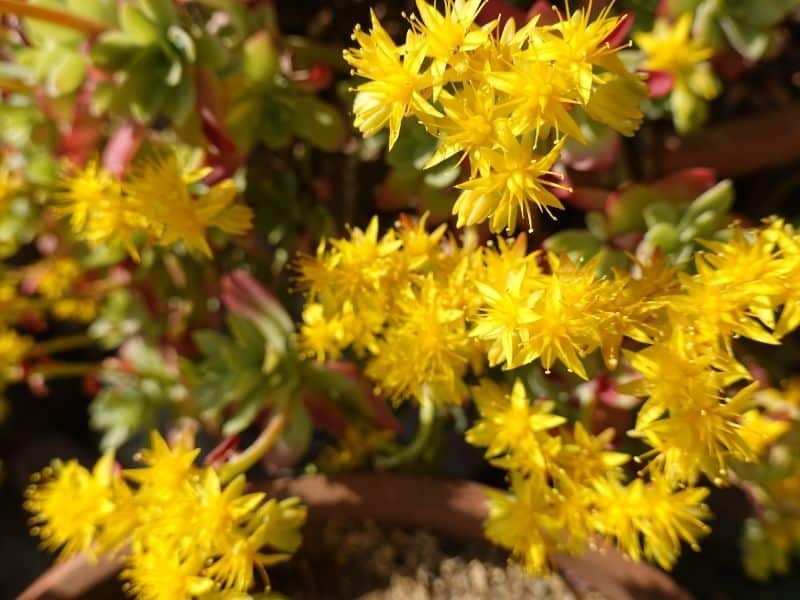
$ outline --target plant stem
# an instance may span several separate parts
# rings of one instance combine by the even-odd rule
[[[50,362],[33,367],[29,376],[40,376],[46,379],[78,377],[94,372],[100,368],[97,363],[87,362]]]
[[[48,355],[93,345],[97,342],[95,339],[85,333],[77,334],[59,337],[36,343],[31,351],[34,354]]]
[[[419,425],[416,434],[409,444],[390,456],[380,458],[376,460],[376,466],[381,469],[389,469],[394,468],[417,458],[426,447],[431,435],[435,421],[436,413],[435,405],[426,390],[423,395],[419,411]]]
[[[288,418],[285,409],[272,416],[269,422],[253,443],[245,450],[233,458],[219,469],[218,473],[220,481],[224,483],[245,472],[251,467],[271,449],[277,441],[288,422]]]
[[[84,18],[61,10],[45,6],[32,4],[19,0],[0,0],[0,14],[12,14],[21,17],[44,21],[57,25],[84,32],[89,35],[97,35],[107,30],[105,25]]]

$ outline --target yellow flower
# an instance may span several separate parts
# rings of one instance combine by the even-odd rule
[[[759,457],[770,446],[791,429],[792,425],[790,421],[773,419],[766,416],[756,409],[752,409],[742,414],[738,433],[744,440],[751,450],[754,456]]]
[[[605,40],[620,23],[620,17],[609,17],[608,7],[591,20],[588,10],[571,12],[555,26],[542,27],[535,18],[518,30],[511,19],[500,31],[497,19],[479,28],[474,21],[482,6],[482,0],[444,0],[442,10],[424,0],[416,0],[419,15],[410,17],[411,27],[402,45],[396,46],[374,16],[369,35],[357,28],[354,37],[360,48],[345,51],[345,58],[354,68],[354,73],[368,79],[358,87],[354,103],[355,125],[369,136],[389,125],[389,148],[395,144],[403,118],[413,116],[441,143],[424,166],[428,168],[457,153],[470,161],[470,179],[459,187],[463,190],[454,208],[460,227],[488,220],[493,231],[514,228],[520,211],[531,225],[529,201],[550,215],[550,208],[562,205],[549,189],[560,185],[547,179],[567,137],[585,140],[570,109],[584,106],[586,114],[630,136],[643,119],[638,107],[647,92],[642,82],[625,68],[617,54],[619,48],[611,48]]]
[[[155,545],[140,552],[135,545],[121,576],[127,581],[126,588],[140,600],[174,600],[180,598],[196,598],[209,594],[217,589],[214,581],[208,577],[200,574],[204,566],[201,554],[191,554],[185,558],[166,548]]]
[[[583,135],[572,117],[568,113],[565,103],[570,103],[569,90],[570,82],[563,73],[538,57],[538,48],[532,48],[529,52],[534,56],[535,60],[518,60],[512,70],[491,73],[487,78],[490,85],[495,89],[505,94],[508,99],[503,105],[512,109],[509,121],[514,135],[523,135],[533,131],[532,139],[534,144],[550,135],[551,128],[555,130],[557,136],[567,134],[583,142]],[[500,142],[504,147],[507,143]]]
[[[243,475],[224,485],[211,467],[200,470],[192,464],[197,453],[187,435],[183,435],[171,449],[158,433],[151,434],[152,448],[141,453],[145,468],[125,472],[124,476],[137,484],[130,488],[113,470],[113,456],[109,453],[99,460],[91,473],[73,461],[44,470],[44,479],[27,490],[26,508],[34,513],[35,531],[51,551],[63,547],[62,555],[84,551],[94,557],[96,552],[114,551],[125,545],[131,547],[122,574],[126,589],[138,598],[155,600],[196,597],[211,598],[244,598],[255,582],[254,572],[258,571],[269,589],[266,567],[285,560],[299,547],[306,511],[297,498],[282,500],[267,499],[264,493],[243,494],[246,483]]]
[[[36,273],[37,286],[36,289],[44,297],[50,299],[59,299],[63,297],[68,289],[70,288],[82,273],[80,266],[73,258],[64,257],[43,261],[33,267]]]
[[[480,385],[472,388],[472,397],[480,414],[480,418],[474,426],[466,432],[466,440],[473,445],[486,448],[486,458],[493,459],[505,456],[501,464],[505,467],[512,465],[517,469],[526,469],[528,464],[539,470],[546,469],[546,456],[542,448],[555,439],[549,436],[548,431],[565,423],[566,419],[562,416],[551,414],[555,404],[551,401],[541,401],[531,404],[521,381],[516,379],[510,394],[491,380],[482,380]]]
[[[655,450],[655,456],[649,466],[660,471],[669,481],[694,483],[702,472],[717,485],[721,485],[729,479],[728,466],[736,461],[752,462],[756,456],[739,431],[739,420],[751,401],[750,397],[757,382],[738,392],[732,399],[720,398],[714,390],[703,390],[699,384],[692,390],[693,394],[685,398],[686,405],[670,413],[667,417],[642,424],[637,423],[636,429],[628,434],[634,437],[641,437]]]
[[[559,15],[559,21],[547,29],[558,34],[542,37],[542,43],[533,45],[541,60],[551,60],[570,77],[577,97],[584,104],[588,104],[597,85],[604,83],[594,72],[594,65],[600,66],[618,75],[630,78],[630,73],[625,70],[617,55],[619,48],[612,48],[606,40],[614,31],[625,17],[621,16],[608,16],[613,5],[607,4],[592,18],[590,8],[568,12],[566,19]]]
[[[0,167],[0,213],[5,214],[8,209],[12,199],[17,191],[19,184],[8,169],[4,167]]]
[[[497,133],[501,143],[501,149],[481,152],[480,161],[476,166],[478,175],[456,186],[462,191],[453,207],[453,213],[458,215],[457,227],[473,225],[489,218],[490,229],[496,233],[506,229],[514,231],[519,214],[532,227],[530,203],[534,203],[540,210],[549,214],[551,208],[563,209],[563,203],[547,188],[564,188],[560,184],[545,177],[561,178],[551,169],[560,155],[563,139],[543,156],[537,156],[534,152],[532,135],[525,135],[518,141],[506,128]]]
[[[428,127],[439,140],[439,145],[424,167],[429,168],[458,153],[462,153],[462,159],[470,157],[471,169],[474,174],[482,150],[492,147],[496,141],[497,119],[503,114],[497,106],[495,90],[488,86],[477,86],[467,82],[459,94],[452,94],[445,91],[438,97],[444,114],[441,118],[427,120]]]
[[[197,250],[211,258],[211,250],[206,238],[206,229],[216,227],[232,235],[243,235],[251,228],[252,212],[246,205],[234,203],[237,192],[235,184],[229,180],[223,180],[195,199],[190,192],[188,186],[203,177],[205,171],[183,174],[174,153],[168,152],[137,164],[123,187],[130,204],[145,221],[149,231],[159,244],[169,246],[181,240],[189,250]]]
[[[113,468],[114,457],[112,453],[106,453],[90,472],[73,459],[65,463],[55,462],[33,478],[34,483],[26,491],[25,508],[33,514],[32,522],[36,525],[31,530],[41,538],[45,548],[51,551],[59,550],[64,558],[84,551],[91,557],[95,557],[95,545],[105,522],[113,517],[115,506],[115,496]]]
[[[33,340],[27,336],[22,336],[12,329],[0,329],[0,363],[0,379],[11,380],[16,380],[22,375],[21,368],[21,364],[27,354],[34,344]]]
[[[640,32],[633,35],[635,43],[647,54],[643,65],[646,69],[665,72],[677,77],[685,77],[697,64],[708,60],[713,54],[712,49],[701,42],[691,38],[692,14],[688,12],[681,15],[673,25],[665,19],[657,19],[652,32]]]
[[[657,478],[649,483],[637,478],[625,487],[614,480],[599,481],[594,484],[597,494],[594,521],[598,530],[616,541],[625,553],[636,562],[645,558],[653,560],[666,569],[670,569],[679,555],[681,541],[686,541],[694,550],[699,550],[698,540],[711,530],[703,521],[710,517],[710,513],[703,501],[708,494],[708,489],[690,487],[676,490],[665,481]]]
[[[683,13],[673,25],[663,19],[656,20],[653,31],[634,34],[635,43],[644,51],[643,69],[666,72],[674,78],[674,84],[669,99],[674,121],[677,129],[683,132],[700,125],[706,120],[708,112],[707,102],[719,94],[720,85],[708,61],[713,53],[712,49],[701,42],[691,38],[692,13]]]
[[[145,493],[151,494],[154,501],[158,502],[162,494],[172,494],[181,488],[181,484],[192,476],[197,474],[198,470],[194,462],[200,451],[190,445],[190,439],[186,436],[182,436],[172,448],[157,431],[152,431],[150,437],[150,448],[141,451],[136,458],[148,466],[141,468],[129,469],[125,471],[125,476],[140,486],[138,494],[141,498]]]
[[[325,446],[315,461],[323,472],[337,472],[350,471],[366,467],[369,459],[374,453],[386,445],[395,436],[392,431],[351,426],[349,424],[335,446]]]
[[[492,342],[487,352],[490,366],[506,363],[508,369],[522,364],[524,348],[529,339],[529,330],[541,317],[533,309],[541,294],[541,290],[535,289],[536,271],[532,277],[528,275],[528,265],[524,263],[517,270],[509,273],[506,281],[500,282],[503,287],[496,287],[480,281],[474,282],[483,300],[483,307],[474,327],[470,332],[471,336]]]
[[[465,393],[463,377],[468,365],[471,343],[467,334],[465,316],[463,310],[449,301],[447,292],[429,274],[418,291],[409,287],[397,291],[398,297],[383,339],[378,342],[374,357],[367,365],[366,374],[380,384],[382,391],[395,398],[414,397],[421,401],[424,396],[437,403],[461,403]]]
[[[429,68],[434,84],[433,98],[437,99],[438,91],[442,87],[445,70],[450,66],[457,72],[456,78],[468,67],[462,63],[466,57],[463,53],[480,48],[490,42],[490,35],[497,22],[492,22],[481,28],[474,23],[486,0],[443,0],[443,14],[425,0],[415,0],[419,17],[413,15],[410,20],[413,27],[420,37],[426,54],[432,60]]]
[[[571,435],[563,434],[558,453],[553,458],[554,463],[571,481],[583,485],[589,485],[596,481],[621,475],[618,467],[626,463],[631,458],[627,454],[608,450],[612,442],[615,433],[613,429],[607,429],[595,436],[591,435],[580,422],[575,422]]]
[[[205,236],[207,227],[216,227],[232,235],[242,235],[251,228],[252,212],[246,205],[235,203],[236,187],[232,181],[225,180],[215,185],[197,199],[190,194],[188,186],[204,176],[205,171],[183,175],[173,152],[166,152],[152,159],[136,163],[127,182],[121,183],[94,162],[90,162],[85,168],[63,178],[63,191],[56,196],[57,208],[62,214],[69,215],[72,228],[75,234],[92,245],[120,243],[138,262],[139,254],[134,242],[137,235],[148,237],[155,242],[166,247],[182,240],[189,250],[198,250],[210,257],[212,253]]]
[[[94,319],[97,314],[97,304],[92,298],[62,298],[52,303],[50,309],[54,317],[66,320],[72,320],[85,323]]]
[[[580,494],[565,494],[548,486],[543,477],[535,475],[527,477],[512,471],[510,493],[487,489],[489,504],[489,516],[484,525],[484,531],[488,540],[509,550],[514,558],[520,561],[529,573],[539,575],[548,572],[551,555],[561,551],[580,552],[584,547],[590,533],[584,518],[589,511]]]
[[[138,252],[134,244],[133,236],[148,226],[144,217],[136,213],[123,194],[121,183],[94,161],[90,161],[84,168],[62,178],[62,191],[55,196],[56,208],[60,213],[69,216],[72,229],[77,236],[93,246],[117,243],[123,245],[134,258],[138,259]]]
[[[367,135],[373,135],[389,124],[389,148],[393,146],[398,136],[402,120],[409,111],[435,116],[441,115],[420,93],[431,84],[430,74],[420,73],[426,54],[426,45],[419,45],[408,48],[398,48],[381,25],[373,11],[371,11],[371,31],[367,34],[357,26],[352,37],[361,48],[345,50],[344,58],[354,69],[354,73],[370,80],[358,86],[353,108],[355,115],[354,125]]]

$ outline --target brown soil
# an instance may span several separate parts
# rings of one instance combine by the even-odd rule
[[[561,577],[556,574],[541,578],[529,577],[520,567],[509,563],[507,554],[485,542],[451,542],[421,530],[385,529],[370,521],[354,524],[330,519],[315,540],[308,540],[290,563],[271,570],[272,588],[296,600],[340,600],[489,600],[522,599],[573,600],[575,596]]]

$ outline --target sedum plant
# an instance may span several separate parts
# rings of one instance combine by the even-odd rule
[[[792,283],[799,238],[794,228],[777,217],[754,229],[735,224],[721,241],[710,241],[730,206],[730,185],[724,182],[690,203],[671,205],[646,188],[619,197],[620,213],[636,220],[630,225],[614,224],[622,234],[643,218],[650,251],[630,262],[601,270],[602,253],[571,258],[551,251],[529,251],[524,237],[481,245],[467,230],[460,240],[441,227],[427,234],[419,224],[404,222],[380,236],[377,221],[345,238],[328,241],[299,262],[300,282],[308,297],[300,343],[320,361],[349,350],[365,362],[365,371],[383,393],[420,405],[420,431],[408,450],[418,450],[437,415],[472,399],[479,412],[477,423],[466,433],[468,442],[486,449],[486,458],[509,474],[509,492],[491,491],[486,537],[510,550],[534,574],[546,571],[555,552],[578,553],[599,537],[636,560],[648,559],[670,569],[685,542],[695,549],[708,530],[707,483],[722,487],[739,481],[742,465],[754,464],[763,445],[781,430],[757,409],[753,396],[758,384],[738,356],[736,340],[743,338],[774,346],[796,327],[797,292]],[[453,209],[460,227],[488,219],[491,230],[512,229],[531,200],[545,210],[556,204],[545,180],[565,137],[572,134],[570,108],[613,125],[625,113],[631,133],[637,122],[634,110],[627,111],[622,90],[635,90],[635,76],[626,73],[604,40],[619,23],[602,11],[594,22],[579,9],[544,27],[533,20],[517,32],[512,21],[477,26],[474,4],[453,0],[439,11],[420,1],[404,46],[395,48],[373,14],[372,31],[354,33],[360,48],[345,55],[367,82],[356,88],[355,123],[368,135],[388,126],[391,145],[406,115],[416,118],[440,141],[434,157],[460,152],[470,161],[470,174]],[[615,431],[591,432],[593,406],[584,407],[571,425],[568,408],[526,390],[524,375],[532,369],[569,379],[617,377],[618,390],[638,406],[628,455],[608,448]],[[680,19],[673,34],[662,27],[638,41],[652,56],[669,56],[676,66],[656,58],[651,65],[670,69],[676,83],[692,94],[693,67],[711,53],[687,43],[689,16]],[[521,72],[542,67],[562,99],[549,105],[538,79],[535,97],[525,93]],[[599,55],[609,77],[581,70]],[[544,159],[535,153],[548,133],[552,139]],[[501,58],[499,64],[478,56],[485,47]],[[448,111],[465,111],[445,128]],[[618,104],[591,103],[608,93]],[[498,384],[492,376],[494,366],[507,373]],[[625,469],[632,453],[638,468]]]
[[[672,568],[685,544],[697,550],[713,521],[707,499],[715,486],[745,489],[755,507],[742,532],[743,564],[755,579],[786,572],[800,544],[796,518],[798,405],[794,381],[769,387],[762,372],[771,369],[777,381],[791,372],[774,353],[800,324],[800,233],[779,215],[753,224],[736,215],[732,182],[697,168],[652,182],[631,183],[625,159],[643,119],[670,114],[679,133],[700,128],[722,86],[711,60],[722,48],[715,22],[737,50],[745,23],[770,32],[794,3],[768,3],[768,18],[747,3],[668,2],[651,25],[643,18],[626,43],[634,19],[608,3],[534,4],[529,13],[482,0],[417,1],[401,32],[371,10],[367,29],[356,25],[350,49],[282,32],[278,2],[135,0],[0,0],[4,11],[0,81],[0,388],[46,396],[53,380],[78,377],[90,397],[90,421],[104,453],[92,468],[58,459],[35,477],[24,501],[44,548],[62,555],[115,556],[128,593],[144,599],[274,597],[266,570],[298,550],[307,511],[299,498],[271,499],[259,490],[259,474],[434,468],[448,422],[506,478],[506,489],[488,488],[487,539],[505,548],[532,573],[545,573],[558,553],[577,554],[597,544],[615,546],[631,558]],[[551,229],[558,210],[585,209],[586,228]],[[375,191],[377,210],[399,214],[391,225],[358,203]],[[418,412],[418,429],[405,439],[398,414]]]

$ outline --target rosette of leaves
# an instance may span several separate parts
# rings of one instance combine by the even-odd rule
[[[286,148],[294,138],[298,138],[321,150],[333,151],[341,147],[347,130],[339,108],[315,96],[313,90],[297,85],[282,73],[279,67],[280,51],[276,42],[276,34],[265,28],[252,34],[243,43],[240,58],[239,73],[226,80],[230,99],[225,119],[226,127],[239,146],[247,150],[261,143],[274,150]]]
[[[187,397],[186,389],[181,382],[177,365],[167,362],[158,347],[149,344],[141,338],[135,338],[128,341],[121,350],[120,359],[100,372],[100,381],[102,388],[90,405],[90,423],[93,428],[102,432],[101,447],[105,450],[119,447],[138,433],[153,428],[160,419],[174,416],[178,407]]]
[[[87,34],[81,31],[36,19],[23,19],[23,31],[28,44],[17,49],[15,53],[17,63],[27,69],[27,75],[32,84],[40,84],[47,95],[54,98],[69,96],[78,90],[85,78],[90,62],[85,50]],[[101,25],[112,27],[116,25],[117,5],[116,0],[31,0],[32,4],[55,9],[83,18]]]
[[[118,12],[119,28],[104,32],[92,47],[90,56],[93,65],[112,74],[110,80],[98,84],[93,98],[95,111],[130,116],[141,122],[148,123],[160,116],[168,117],[177,126],[182,125],[193,112],[196,102],[196,91],[193,79],[193,69],[197,64],[218,68],[227,61],[224,46],[200,26],[178,11],[176,3],[171,0],[137,0],[121,5]]]
[[[288,424],[281,436],[279,446],[291,456],[302,456],[311,442],[313,425],[318,422],[323,428],[329,418],[373,422],[376,418],[376,408],[371,405],[358,381],[344,372],[301,359],[294,344],[292,321],[277,304],[257,317],[229,314],[226,320],[228,331],[204,330],[195,333],[194,341],[201,355],[198,360],[182,362],[182,373],[203,419],[221,424],[221,433],[226,436],[239,434],[256,422],[268,410],[286,412]],[[304,400],[308,394],[325,398],[325,402],[310,412]]]
[[[671,15],[678,15],[685,12],[695,13],[695,34],[717,50],[729,44],[740,54],[750,61],[760,60],[774,45],[777,38],[776,27],[789,16],[791,12],[800,8],[800,0],[669,0],[666,5]]]
[[[602,268],[607,270],[614,266],[628,267],[631,253],[645,259],[658,250],[672,265],[689,260],[699,247],[699,240],[724,239],[734,198],[732,182],[728,179],[712,185],[708,180],[712,175],[701,168],[680,173],[653,184],[633,184],[607,196],[602,203],[601,210],[590,210],[586,215],[586,229],[565,229],[549,237],[543,245],[554,252],[565,252],[576,258],[588,259],[603,249],[605,254]]]

